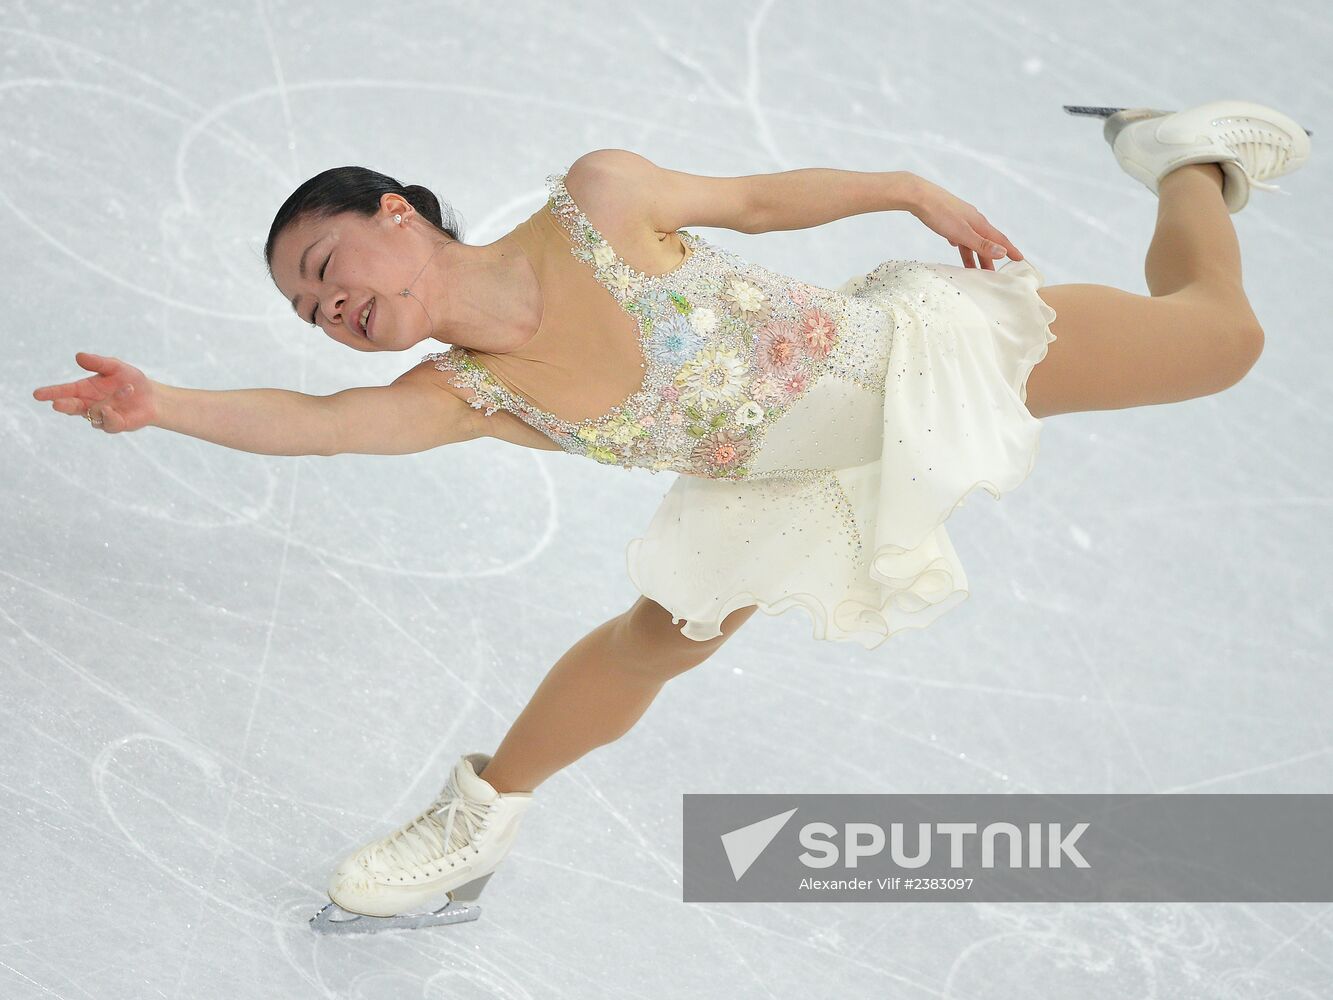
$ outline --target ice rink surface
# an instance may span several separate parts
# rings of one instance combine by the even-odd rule
[[[1333,994],[1333,906],[1272,904],[685,904],[679,886],[682,792],[1322,792],[1333,780],[1329,589],[1330,166],[1332,12],[1322,3],[1084,3],[390,4],[10,3],[1,4],[4,261],[3,672],[0,676],[0,995],[6,998],[667,998],[1317,998]],[[81,377],[76,350],[120,357],[168,384],[215,390],[271,385],[315,394],[389,382],[431,348],[385,357],[346,350],[297,320],[265,274],[261,248],[274,212],[299,182],[327,167],[355,162],[431,188],[460,214],[467,243],[489,243],[542,205],[544,178],[593,148],[627,147],[673,169],[727,176],[816,166],[918,172],[976,205],[1055,283],[1100,282],[1147,294],[1142,269],[1157,202],[1117,167],[1095,120],[1064,115],[1063,103],[1179,108],[1229,96],[1279,106],[1315,133],[1313,161],[1236,215],[1247,289],[1266,332],[1266,353],[1243,382],[1222,394],[1173,405],[1048,417],[1032,478],[1000,503],[974,499],[948,522],[973,595],[928,630],[902,633],[877,650],[813,641],[805,612],[756,617],[712,659],[669,685],[636,729],[543,784],[514,852],[488,888],[478,923],[352,940],[316,938],[307,927],[338,857],[409,818],[433,798],[460,753],[492,750],[551,665],[581,636],[634,602],[623,555],[671,479],[485,440],[409,456],[271,457],[235,451],[156,428],[110,436],[31,398],[34,387]],[[906,213],[864,215],[803,232],[702,234],[766,266],[830,287],[889,258],[959,262],[952,248]]]

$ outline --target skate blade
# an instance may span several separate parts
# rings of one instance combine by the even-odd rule
[[[479,904],[451,902],[437,911],[415,914],[403,914],[386,917],[358,914],[344,909],[335,903],[329,901],[310,921],[311,929],[320,934],[350,934],[373,933],[394,929],[414,929],[473,921],[480,916],[481,908]]]
[[[1072,115],[1079,115],[1097,117],[1104,119],[1117,112],[1127,110],[1126,108],[1087,106],[1075,106],[1065,105],[1063,110]],[[1301,126],[1308,136],[1312,136],[1314,132]]]

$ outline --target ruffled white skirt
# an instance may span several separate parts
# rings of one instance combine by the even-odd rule
[[[800,606],[810,613],[816,639],[857,642],[871,650],[902,629],[925,627],[969,596],[967,577],[945,529],[947,519],[979,487],[998,499],[1028,478],[1038,455],[1041,422],[1026,409],[1027,379],[1056,337],[1048,327],[1057,314],[1035,293],[1045,280],[1025,259],[994,270],[895,260],[848,281],[837,290],[884,317],[895,327],[882,333],[888,361],[874,371],[883,395],[838,378],[822,379],[763,439],[774,467],[811,469],[806,478],[760,478],[738,482],[679,476],[642,534],[627,545],[627,570],[635,589],[668,609],[686,637],[701,641],[716,638],[727,614],[753,604],[772,616]]]

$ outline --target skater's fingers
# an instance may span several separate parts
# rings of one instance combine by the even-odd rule
[[[90,411],[92,418],[89,422],[95,429],[114,433],[124,429],[126,420],[105,401],[93,401],[71,397],[64,397],[51,400],[52,410],[87,420]]]
[[[97,355],[82,351],[75,354],[75,361],[80,367],[106,375],[111,374],[122,364],[117,358]]]
[[[975,236],[970,242],[971,248],[975,253],[981,269],[995,270],[994,260],[1005,253],[1004,248],[989,239],[979,236]]]
[[[52,401],[53,409],[62,413],[75,416],[82,416],[88,409],[91,403],[87,400],[71,397],[65,397]]]
[[[994,244],[998,244],[1011,259],[1022,260],[1022,255],[1008,238],[996,228],[989,224],[982,216],[980,225],[973,226],[975,230],[985,239]],[[1001,256],[1005,254],[992,255],[990,256]]]
[[[81,415],[86,417],[91,413],[90,425],[96,429],[108,433],[115,433],[123,429],[125,425],[124,418],[104,402],[85,405]]]
[[[33,392],[34,398],[38,400],[49,400],[59,398],[75,397],[87,393],[90,387],[91,379],[83,379],[78,381],[40,387]]]
[[[980,234],[973,229],[964,242],[979,255],[982,261],[988,264],[996,258],[1004,256],[1009,248],[989,236]]]

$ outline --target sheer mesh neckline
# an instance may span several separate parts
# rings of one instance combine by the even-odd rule
[[[597,282],[623,306],[643,291],[671,280],[678,280],[702,256],[701,251],[707,244],[702,238],[683,229],[675,231],[688,251],[686,258],[665,273],[651,275],[635,269],[626,262],[574,201],[564,184],[565,172],[546,176],[546,185],[550,193],[545,209],[553,215],[573,240],[570,252],[591,267]],[[569,421],[538,407],[503,384],[466,348],[457,347],[450,349],[459,352],[458,365],[484,382],[490,394],[498,398],[509,409],[519,409],[535,417],[550,429],[569,434],[611,421],[643,403],[655,390],[648,384],[657,364],[648,348],[642,312],[625,309],[634,319],[644,375],[637,390],[606,413],[577,421]]]

